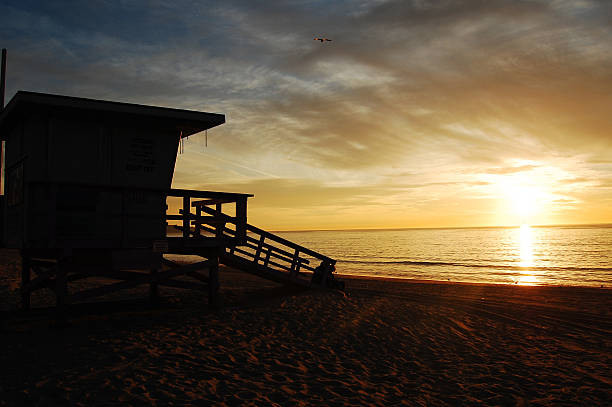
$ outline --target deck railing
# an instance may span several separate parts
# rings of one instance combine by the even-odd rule
[[[178,214],[165,214],[166,221],[181,221],[182,238],[200,238],[205,236],[207,232],[217,239],[227,239],[229,235],[223,233],[228,223],[232,224],[234,228],[231,235],[231,240],[227,244],[236,245],[245,244],[247,236],[247,199],[253,195],[208,191],[202,191],[178,189],[171,189],[165,196],[170,197],[179,197],[183,199]],[[203,202],[207,205],[214,205],[215,209],[207,212],[202,210],[203,204],[196,205],[190,200],[207,198],[199,202]],[[235,205],[235,217],[223,213],[223,207],[226,203]],[[196,209],[195,213],[191,212],[192,206]]]

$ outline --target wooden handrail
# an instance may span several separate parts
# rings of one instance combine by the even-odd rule
[[[236,199],[253,197],[253,194],[235,193],[212,191],[187,190],[185,189],[169,189],[171,190],[164,190],[169,192],[166,194],[169,196],[180,197],[189,196],[192,198],[209,198],[214,199],[227,200],[227,203],[236,201]]]
[[[262,250],[260,252],[256,252],[260,245],[251,244],[255,242],[259,242],[259,240],[248,236],[247,238],[247,242],[243,245],[256,250],[254,257],[260,257],[263,251],[270,252],[275,252],[279,254],[275,257],[279,257],[289,262],[292,261],[294,254],[275,246],[265,242],[261,246]],[[299,257],[299,261],[303,264],[309,264],[310,260]],[[230,229],[225,228],[225,232],[231,235],[234,232]]]
[[[285,239],[279,236],[261,229],[247,223],[247,231],[264,237],[269,239],[273,241],[292,248],[292,249],[297,250],[312,257],[317,258],[330,264],[334,265],[337,261],[312,250]],[[202,211],[210,214],[214,214],[216,212],[214,210],[205,206],[202,206]],[[228,223],[233,223],[231,217],[222,213],[221,215],[223,218],[224,216]]]
[[[334,265],[337,261],[319,253],[274,234],[251,225],[247,223],[245,228],[247,233],[243,243],[239,246],[227,246],[225,255],[230,264],[236,259],[249,264],[251,268],[258,269],[262,273],[266,273],[266,270],[283,273],[289,281],[300,281],[300,284],[309,284],[301,276],[300,272],[304,270],[314,272],[316,265],[310,265],[310,259],[303,256],[317,259],[328,265]],[[219,205],[220,202],[208,201],[195,201],[191,205],[196,207],[199,212],[220,218],[228,225],[235,224],[236,218],[220,213],[216,208],[212,208],[207,205]],[[217,233],[221,230],[223,235],[230,241],[236,236],[237,231],[225,226],[221,229],[206,225],[204,221],[200,223],[199,232]]]

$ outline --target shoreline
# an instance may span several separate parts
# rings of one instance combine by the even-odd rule
[[[516,281],[522,278],[527,277],[543,278],[548,275],[539,275],[537,271],[529,273],[529,267],[525,267],[525,273],[507,273],[508,276],[512,276],[517,278],[517,280],[504,279],[500,278],[496,280],[487,277],[486,270],[495,271],[497,266],[474,266],[481,270],[485,270],[481,274],[486,278],[481,280],[473,279],[461,280],[462,273],[449,273],[450,279],[436,279],[436,277],[428,278],[417,278],[411,277],[412,271],[406,271],[403,277],[402,273],[394,269],[392,273],[388,274],[360,274],[360,271],[349,271],[343,272],[342,261],[338,261],[336,264],[337,269],[335,275],[339,278],[381,278],[399,281],[410,280],[437,283],[481,284],[506,285],[551,287],[587,287],[608,289],[612,289],[612,280],[592,282],[582,283],[577,279],[564,283],[558,278],[558,282],[522,281]],[[197,256],[185,255],[169,255],[177,261],[186,264],[197,261]],[[612,268],[601,268],[591,270],[600,273],[608,270],[612,271]],[[546,270],[547,273],[556,272],[556,270]],[[490,275],[498,275],[496,272]],[[305,275],[311,272],[304,272]],[[351,266],[345,268],[351,269]]]
[[[417,284],[449,284],[472,285],[482,285],[526,287],[537,287],[560,288],[589,288],[601,290],[612,290],[612,286],[602,285],[573,285],[569,284],[565,285],[561,284],[548,284],[544,283],[538,284],[522,283],[524,284],[480,281],[465,281],[445,280],[421,279],[405,278],[394,276],[389,276],[354,274],[343,274],[335,273],[336,277],[340,279],[359,280],[366,280],[368,279],[400,283],[405,282],[409,282]]]

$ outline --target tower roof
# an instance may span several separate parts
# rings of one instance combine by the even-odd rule
[[[4,130],[10,127],[12,123],[20,117],[37,112],[54,112],[62,114],[85,116],[90,116],[107,120],[129,120],[133,122],[149,122],[176,128],[185,137],[225,123],[225,115],[220,114],[178,109],[118,102],[23,91],[18,91],[0,114],[0,138],[6,138]]]

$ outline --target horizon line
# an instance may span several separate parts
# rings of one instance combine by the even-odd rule
[[[303,229],[285,230],[273,229],[269,232],[276,233],[305,232],[328,232],[351,231],[376,231],[425,230],[463,229],[490,229],[519,228],[524,225],[507,225],[505,226],[456,226],[434,227],[393,227],[371,228],[351,228],[329,229]],[[534,228],[557,227],[612,227],[612,222],[604,222],[602,223],[570,224],[531,225],[526,225]]]

